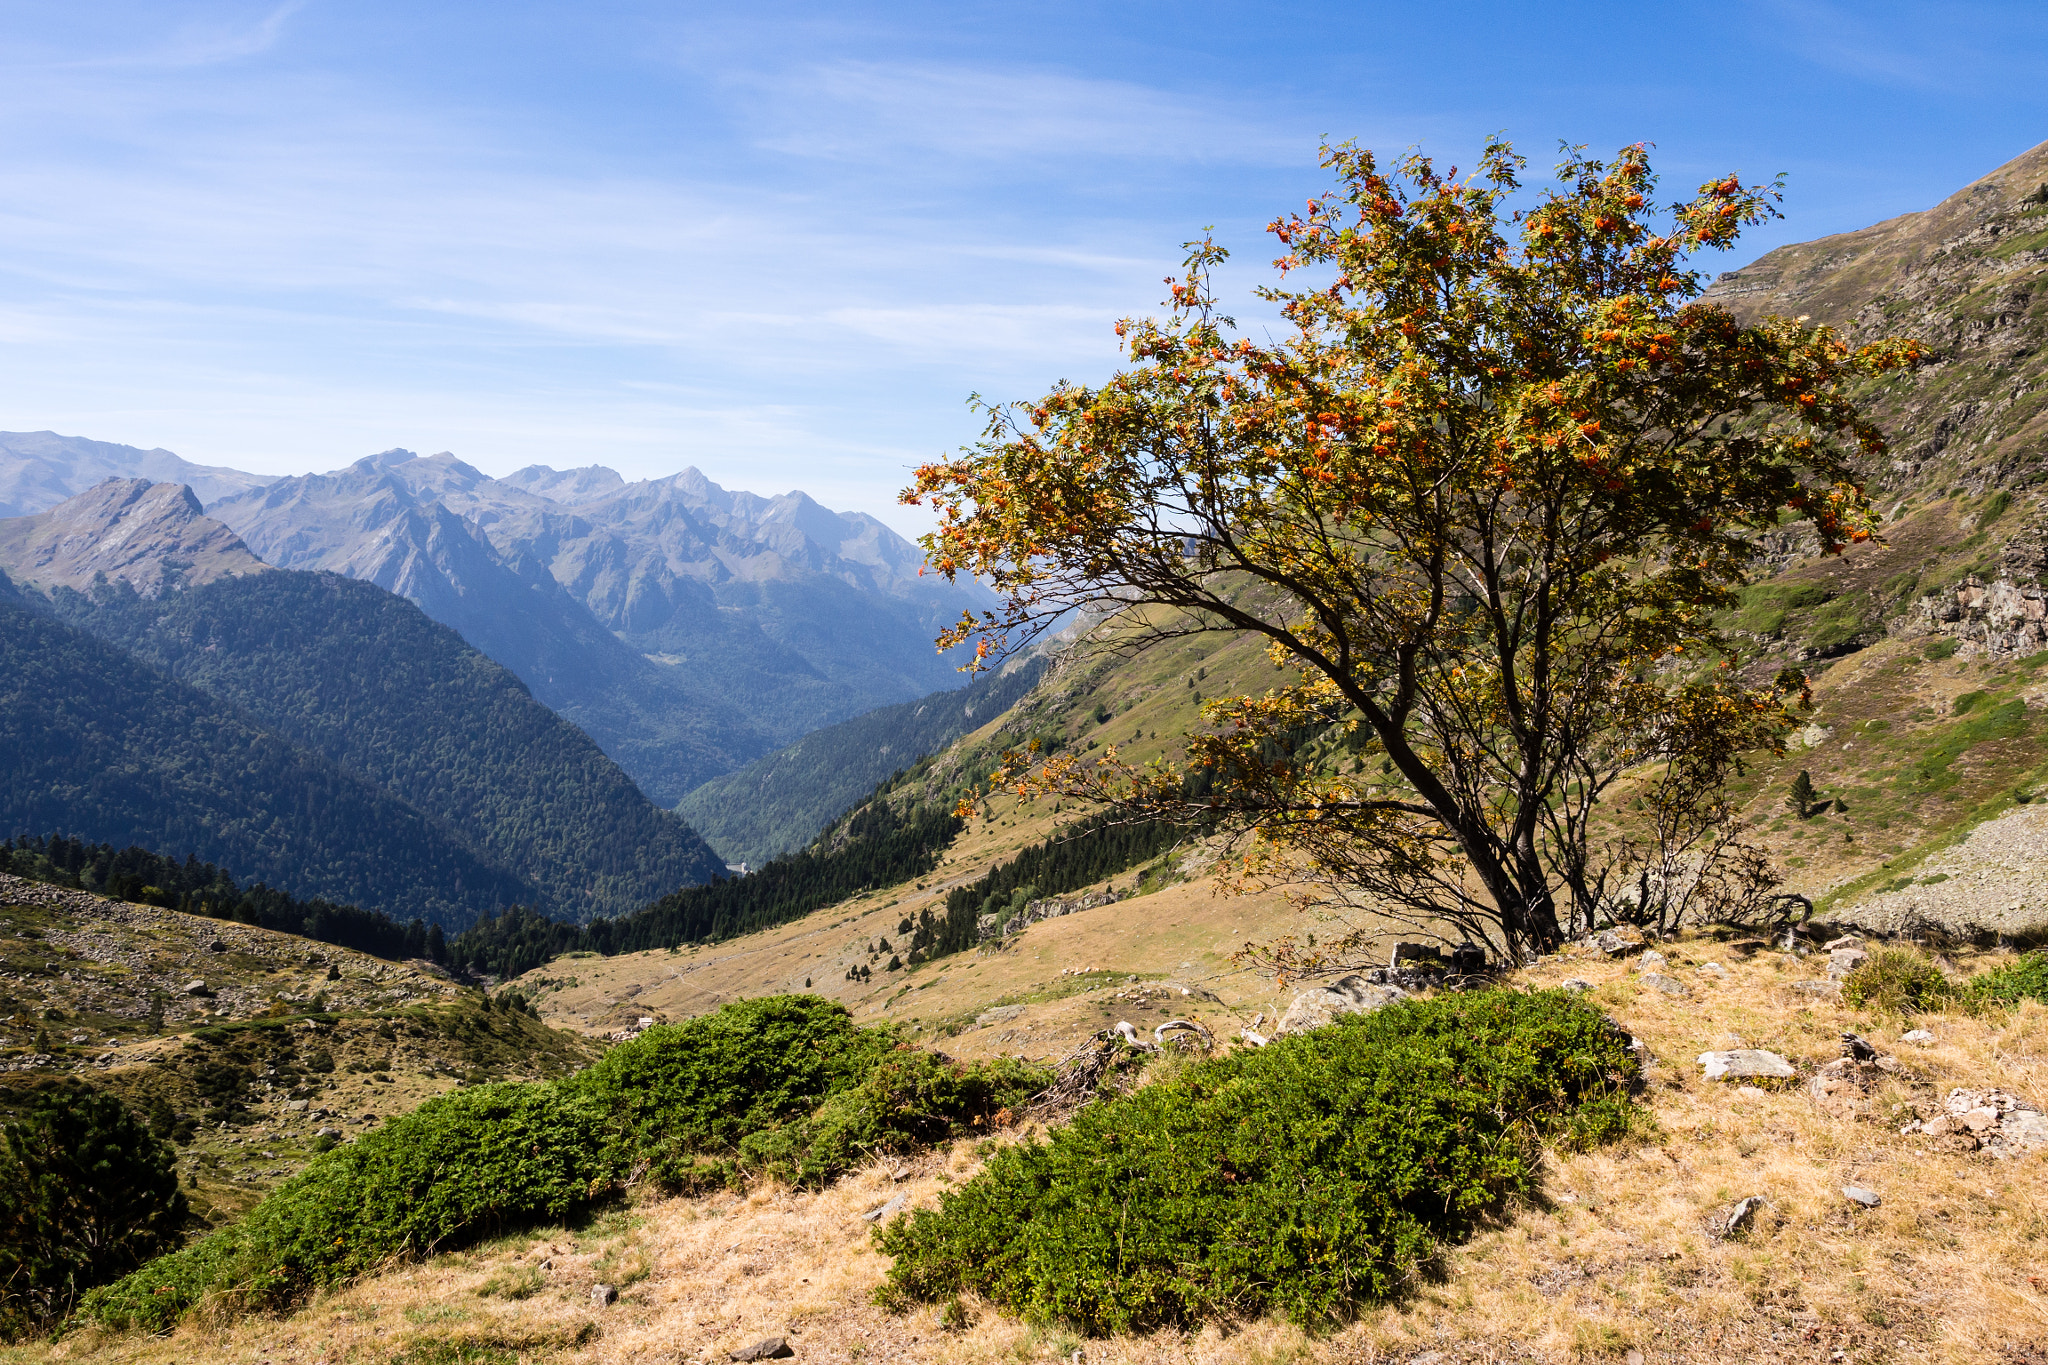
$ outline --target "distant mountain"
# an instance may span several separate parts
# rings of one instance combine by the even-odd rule
[[[684,798],[676,810],[731,859],[758,864],[809,845],[824,829],[891,776],[1003,714],[1031,690],[1043,671],[1043,660],[1033,658],[976,679],[970,686],[883,708],[819,730],[739,770],[709,782]]]
[[[61,833],[197,857],[291,892],[383,909],[404,920],[418,914],[455,930],[504,905],[536,899],[532,883],[477,856],[454,831],[358,776],[264,728],[236,708],[56,619],[0,574],[0,827],[11,835]],[[223,580],[222,586],[259,583],[260,579]]]
[[[531,888],[529,900],[571,920],[621,912],[724,872],[722,862],[680,818],[650,802],[588,736],[535,700],[516,677],[405,600],[374,585],[333,574],[275,570],[214,581],[147,600],[123,584],[55,592],[52,607],[64,621],[132,654],[383,790],[430,818],[482,860]]]
[[[111,479],[40,514],[0,520],[0,566],[17,581],[47,590],[61,586],[88,588],[99,575],[127,584],[146,599],[159,596],[167,586],[195,585],[231,575],[267,572],[267,568],[227,526],[204,515],[195,494],[186,486],[135,479]]]
[[[271,477],[191,463],[164,449],[147,449],[43,432],[0,432],[0,517],[16,517],[44,511],[111,478],[139,479],[189,486],[203,503],[266,484]]]
[[[575,698],[550,696],[550,681],[518,652],[532,628],[490,633],[509,613],[510,590],[490,587],[474,542],[495,550],[501,571],[538,594],[557,584],[599,625],[657,668],[698,713],[729,718],[712,736],[729,768],[818,727],[882,704],[921,696],[954,680],[953,664],[935,654],[931,639],[965,607],[989,604],[987,593],[919,577],[921,551],[869,516],[829,511],[799,492],[769,499],[722,489],[692,469],[669,478],[629,483],[601,466],[563,472],[536,465],[500,481],[447,454],[423,458],[393,449],[331,474],[288,479],[209,505],[209,512],[235,528],[258,554],[281,567],[323,567],[371,579],[407,596],[525,677],[540,696],[580,721],[655,793],[664,797],[677,785],[619,750],[623,734],[576,710],[598,694],[650,687],[645,679],[591,685]],[[429,552],[415,523],[439,512],[442,549]],[[678,762],[696,785],[714,773]]]
[[[767,749],[769,737],[690,685],[690,679],[647,660],[604,627],[531,556],[503,552],[472,522],[392,471],[388,457],[371,457],[336,473],[288,478],[213,505],[211,513],[234,525],[257,554],[280,568],[326,570],[371,582],[414,603],[520,677],[539,700],[579,725],[664,806],[705,780]]]

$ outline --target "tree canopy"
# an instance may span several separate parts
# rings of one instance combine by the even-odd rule
[[[1660,212],[1647,149],[1633,145],[1606,162],[1568,148],[1553,187],[1521,200],[1520,157],[1496,140],[1466,178],[1411,153],[1390,172],[1354,145],[1324,149],[1336,188],[1272,224],[1280,282],[1259,291],[1293,330],[1261,343],[1219,311],[1211,274],[1228,253],[1210,239],[1194,242],[1165,316],[1117,323],[1131,363],[1099,388],[1062,382],[1039,400],[991,407],[981,443],[921,470],[903,498],[937,509],[926,552],[941,573],[984,575],[1008,597],[1004,610],[962,619],[940,644],[976,637],[986,660],[1078,606],[1117,611],[1139,638],[1207,630],[1259,632],[1299,680],[1263,696],[1211,701],[1186,761],[1214,779],[1193,785],[1177,766],[1067,755],[1005,768],[1021,792],[1095,796],[1152,814],[1224,815],[1257,832],[1253,864],[1305,876],[1337,899],[1462,928],[1508,954],[1556,945],[1571,920],[1589,918],[1620,878],[1590,854],[1592,810],[1621,774],[1657,764],[1662,798],[1704,810],[1742,753],[1778,741],[1804,688],[1796,674],[1747,686],[1713,618],[1752,569],[1759,531],[1803,518],[1830,553],[1875,530],[1855,465],[1884,447],[1852,396],[1864,377],[1914,364],[1920,348],[1903,340],[1851,349],[1828,328],[1776,317],[1750,327],[1709,301],[1687,258],[1774,214],[1779,188],[1726,177]],[[1290,761],[1288,737],[1335,724],[1364,731],[1364,760],[1342,773]]]

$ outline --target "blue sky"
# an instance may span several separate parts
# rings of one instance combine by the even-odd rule
[[[571,4],[567,2],[0,3],[0,425],[172,448],[190,459],[276,472],[331,468],[390,445],[453,451],[489,472],[602,462],[638,477],[695,465],[720,482],[769,494],[795,487],[915,530],[918,514],[892,505],[909,467],[974,437],[966,396],[1032,397],[1058,378],[1097,379],[1115,365],[1114,318],[1155,308],[1182,241],[1210,223],[1239,253],[1230,288],[1248,289],[1273,253],[1258,229],[1323,186],[1315,149],[1324,136],[1466,162],[1487,133],[1505,130],[1541,169],[1561,138],[1602,148],[1649,139],[1673,196],[1718,173],[1789,174],[1787,218],[1713,266],[1925,206],[2048,137],[2048,7],[2034,4],[1141,4]]]

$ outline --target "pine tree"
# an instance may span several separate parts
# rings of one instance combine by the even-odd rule
[[[1786,803],[1802,821],[1809,817],[1816,795],[1809,771],[1801,770],[1793,782]]]

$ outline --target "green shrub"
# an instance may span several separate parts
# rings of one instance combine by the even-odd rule
[[[744,1168],[736,1159],[750,1137],[802,1120],[801,1131],[763,1158],[814,1180],[859,1158],[870,1144],[910,1145],[921,1132],[943,1135],[1021,1097],[1030,1069],[1007,1064],[959,1072],[923,1054],[900,1052],[893,1030],[856,1028],[843,1006],[801,994],[743,1001],[682,1025],[649,1030],[584,1072],[555,1082],[476,1086],[443,1096],[348,1145],[320,1154],[240,1221],[89,1296],[85,1311],[108,1325],[162,1328],[208,1296],[249,1310],[284,1307],[315,1286],[349,1279],[391,1259],[423,1256],[495,1231],[562,1220],[615,1193],[640,1162],[671,1183],[738,1180]],[[816,1117],[821,1103],[862,1087],[880,1063],[889,1069],[858,1100]]]
[[[107,1325],[161,1328],[206,1296],[220,1295],[239,1308],[265,1309],[286,1306],[313,1286],[343,1281],[396,1257],[419,1257],[490,1231],[540,1221],[560,1221],[613,1190],[624,1173],[622,1153],[606,1141],[609,1117],[602,1108],[554,1083],[480,1085],[445,1095],[353,1142],[317,1157],[237,1223],[152,1263],[87,1298],[85,1311]]]
[[[2026,998],[2048,1005],[2048,950],[2035,950],[1973,978],[1966,986],[1967,996],[1976,1002],[2011,1006]]]
[[[1953,987],[1934,964],[1912,949],[1888,947],[1878,949],[1842,980],[1842,999],[1855,1008],[1868,1008],[1889,1014],[1905,1015],[1941,1008],[1954,994]]]
[[[1959,641],[1952,637],[1944,637],[1931,642],[1922,649],[1922,657],[1931,662],[1939,662],[1953,657],[1959,648]]]
[[[16,1331],[67,1312],[81,1291],[121,1275],[177,1242],[187,1215],[186,1199],[178,1186],[174,1152],[113,1095],[68,1083],[36,1096],[24,1118],[0,1128],[0,1329]]]
[[[801,1185],[817,1187],[874,1155],[906,1152],[977,1131],[993,1131],[1003,1110],[1018,1107],[1053,1081],[1052,1070],[1007,1058],[966,1067],[922,1050],[892,1053],[877,1064],[860,1084],[830,1097],[805,1119],[752,1134],[740,1144],[741,1160],[750,1168]]]
[[[977,1178],[877,1233],[883,1250],[895,1257],[885,1295],[936,1302],[973,1290],[1012,1311],[1106,1333],[1276,1310],[1305,1325],[1327,1324],[1399,1291],[1439,1244],[1466,1236],[1476,1218],[1534,1180],[1539,1138],[1582,1144],[1620,1135],[1632,1120],[1626,1092],[1639,1073],[1623,1037],[1592,1007],[1564,991],[1526,994],[1503,990],[1406,1003],[1254,1050],[1191,1065],[1173,1077],[1086,1109],[1047,1141],[1001,1149]]]
[[[679,1025],[658,1027],[617,1048],[590,1069],[562,1083],[612,1114],[615,1142],[654,1161],[654,1176],[677,1189],[739,1178],[730,1160],[745,1137],[808,1115],[827,1097],[857,1085],[898,1043],[893,1029],[856,1027],[844,1007],[814,995],[789,995],[742,1001]]]

